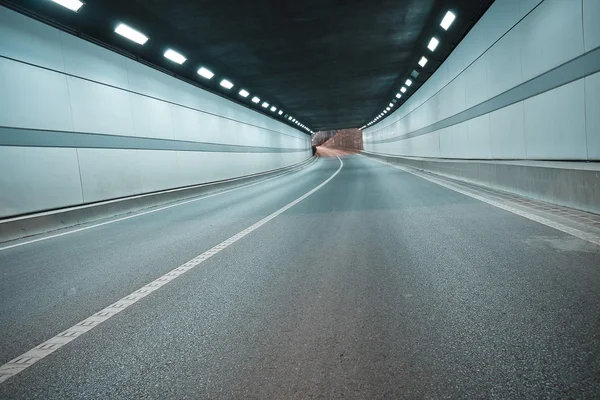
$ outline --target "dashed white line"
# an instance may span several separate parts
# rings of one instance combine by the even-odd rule
[[[17,247],[46,240],[71,234],[88,230],[94,228],[122,221],[148,214],[179,206],[219,195],[246,188],[267,182],[281,177],[287,175],[296,171],[298,167],[293,169],[293,170],[281,173],[274,177],[261,180],[260,181],[211,194],[172,204],[137,213],[123,217],[67,231],[42,237],[25,241],[2,247],[0,247],[0,251],[6,250]],[[300,166],[300,168],[305,168],[313,164],[317,158],[316,158],[306,166]]]
[[[365,156],[361,154],[361,156],[366,158],[412,174],[436,184],[478,200],[512,213],[558,230],[594,244],[600,245],[600,239],[596,235],[590,234],[578,229],[559,223],[529,212],[518,209],[494,200],[462,189],[456,185],[426,175],[408,168],[392,164],[388,162]]]
[[[330,182],[343,168],[343,161],[336,155],[341,165],[329,178],[305,194],[240,232],[151,282],[78,323],[12,360],[0,367],[0,383],[16,375],[45,357],[114,316],[165,285],[195,267],[262,226],[308,197]]]

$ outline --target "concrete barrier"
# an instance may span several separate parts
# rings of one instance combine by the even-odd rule
[[[306,160],[290,166],[261,173],[220,181],[133,196],[88,204],[80,206],[63,208],[44,212],[4,219],[0,219],[0,243],[49,232],[86,223],[95,222],[108,218],[127,214],[199,196],[206,193],[218,191],[243,185],[306,167],[310,163],[316,159],[311,157]]]
[[[497,189],[550,203],[594,213],[600,214],[600,162],[524,161],[474,160],[404,157],[363,151],[362,154],[392,163],[482,186]]]

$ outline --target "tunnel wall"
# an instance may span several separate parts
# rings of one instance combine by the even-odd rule
[[[118,54],[0,6],[0,149],[0,218],[15,215],[87,203],[244,176],[284,167],[303,161],[312,155],[309,136],[287,125]]]
[[[436,72],[391,116],[363,131],[364,150],[381,154],[456,159],[600,160],[600,25],[597,21],[600,14],[600,0],[496,0],[484,15]]]

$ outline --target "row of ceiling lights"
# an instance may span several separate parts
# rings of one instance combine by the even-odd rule
[[[258,96],[252,96],[251,101],[256,105],[275,113],[283,118],[286,118],[291,122],[310,133],[314,133],[312,130],[290,115],[285,115],[283,110],[278,110],[276,106],[270,104],[266,101],[262,101]],[[140,45],[144,45],[149,39],[146,35],[125,24],[120,23],[115,30],[116,33]],[[76,12],[85,4],[79,0],[50,0]],[[180,65],[187,61],[186,57],[172,49],[168,49],[164,54],[164,57]],[[197,72],[201,77],[210,80],[216,75],[211,71],[203,66]],[[222,79],[219,85],[228,90],[232,89],[235,85],[227,79]],[[241,88],[238,93],[242,98],[247,98],[251,94],[246,90]]]
[[[377,116],[371,121],[359,129],[361,130],[372,125],[382,118],[384,118],[386,114],[392,110],[397,100],[401,98],[403,94],[405,94],[413,83],[411,79],[407,79],[404,86],[401,87],[399,92],[395,95],[395,99],[390,102],[388,106]],[[441,22],[440,25],[444,30],[448,30],[448,29],[457,16],[453,13],[448,10]],[[427,47],[432,52],[436,49],[439,43],[439,39],[432,37]],[[428,59],[423,55],[417,64],[421,67],[425,67],[428,61]]]

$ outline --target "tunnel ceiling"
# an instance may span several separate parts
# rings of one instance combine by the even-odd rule
[[[314,131],[350,127],[359,127],[370,121],[385,108],[414,69],[421,73],[401,101],[406,100],[436,69],[490,5],[493,0],[358,0],[354,1],[328,0],[295,1],[283,0],[84,0],[85,4],[76,14],[48,0],[14,0],[1,3],[91,40],[95,40],[163,69],[266,114],[284,119],[252,103],[249,98],[256,95],[292,116]],[[148,35],[149,41],[141,47],[115,34],[114,29],[121,21]],[[185,55],[188,59],[181,67],[164,58],[163,53],[169,47]],[[458,16],[448,31],[444,31],[439,24],[448,9]],[[208,82],[195,73],[201,65],[215,72],[215,77]],[[441,43],[434,52],[427,51],[427,44],[434,35]],[[222,78],[232,81],[236,86],[229,92],[218,85]],[[423,54],[430,60],[423,69],[416,64]],[[245,99],[236,94],[242,86],[252,94]]]

